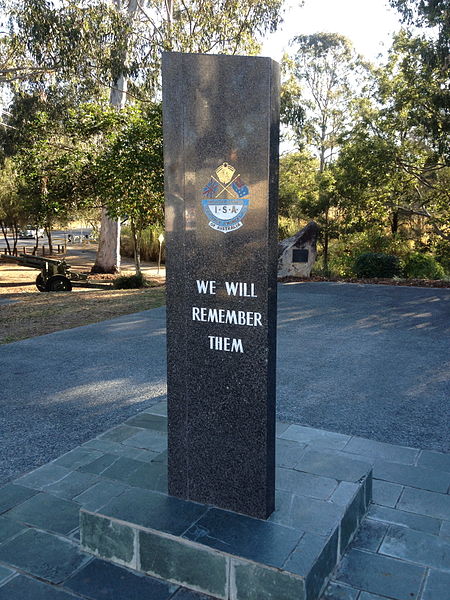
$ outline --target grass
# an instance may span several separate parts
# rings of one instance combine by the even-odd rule
[[[27,292],[23,293],[9,293],[7,297],[16,302],[0,306],[0,344],[5,344],[20,340],[45,334],[111,319],[115,317],[161,306],[165,303],[165,288],[161,286],[152,288],[133,290],[115,290],[111,289],[69,292],[45,293]]]

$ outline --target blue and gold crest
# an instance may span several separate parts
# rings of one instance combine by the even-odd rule
[[[213,229],[225,233],[237,230],[242,226],[242,220],[248,211],[249,203],[249,190],[242,180],[240,174],[236,174],[236,169],[224,161],[216,170],[202,190],[203,195],[202,206],[204,212],[209,220],[209,226]]]

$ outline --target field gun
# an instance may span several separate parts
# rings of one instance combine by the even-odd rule
[[[70,270],[70,265],[63,259],[53,259],[25,254],[21,254],[17,256],[10,256],[5,254],[1,256],[1,260],[9,261],[28,268],[38,269],[41,271],[36,280],[36,286],[40,292],[61,291],[72,291],[72,282],[79,281],[86,281],[89,275]]]

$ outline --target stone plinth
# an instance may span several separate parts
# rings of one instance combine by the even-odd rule
[[[274,509],[275,369],[276,330],[276,277],[279,98],[278,65],[268,58],[167,53],[163,58],[163,98],[166,212],[169,478],[169,493],[175,496],[209,504],[265,519]]]
[[[317,255],[317,239],[319,231],[318,225],[312,221],[308,225],[291,237],[281,241],[278,245],[278,277],[310,277]]]
[[[132,486],[97,511],[81,510],[81,544],[83,549],[105,559],[224,600],[317,600],[332,572],[355,534],[371,500],[372,488],[371,470],[367,463],[321,448],[312,440],[310,445],[286,439],[279,439],[277,478],[277,508],[267,521],[167,495],[166,466],[166,452],[159,453],[149,464],[143,464],[140,476],[126,478]],[[159,438],[154,431],[147,442],[154,449]]]

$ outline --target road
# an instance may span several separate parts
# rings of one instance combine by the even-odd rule
[[[52,231],[52,241],[54,245],[62,244],[70,242],[70,235],[78,243],[83,237],[83,235],[91,233],[92,229],[84,229],[82,230],[58,230]],[[17,245],[19,252],[22,252],[24,246],[27,250],[35,247],[35,239],[31,238],[21,238],[18,239]],[[39,239],[39,249],[44,245],[48,248],[48,240],[46,235],[45,235]],[[3,252],[7,245],[3,235],[0,235],[0,252]],[[13,240],[9,235],[8,238],[11,248],[13,245]]]
[[[278,364],[277,402],[279,419],[388,442],[450,452],[449,414],[450,381],[450,289],[437,289],[312,282],[279,285]],[[6,345],[0,347],[1,396],[0,401],[0,484],[43,464],[165,397],[166,390],[165,361],[165,309],[161,308]]]

